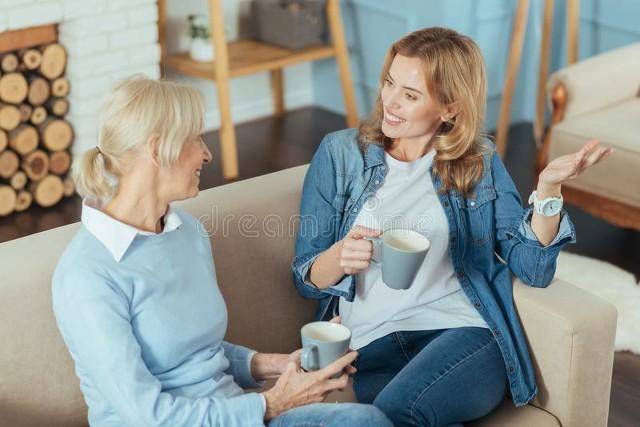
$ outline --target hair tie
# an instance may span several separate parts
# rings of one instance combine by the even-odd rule
[[[98,154],[102,154],[102,152],[100,148],[98,147],[100,146],[97,146],[95,147],[98,153]]]

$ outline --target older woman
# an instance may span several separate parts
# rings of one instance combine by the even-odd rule
[[[554,274],[556,259],[562,247],[576,238],[573,227],[562,207],[561,185],[612,153],[593,140],[578,152],[552,160],[538,178],[536,191],[530,197],[531,208],[524,210],[515,187],[496,150],[482,132],[486,100],[486,77],[481,52],[472,39],[446,28],[428,28],[410,33],[391,46],[381,72],[379,97],[371,117],[357,129],[348,129],[327,135],[316,152],[306,177],[301,202],[302,218],[314,218],[313,227],[300,226],[293,269],[297,287],[304,296],[319,300],[318,318],[329,319],[339,311],[343,323],[352,329],[352,346],[360,352],[353,386],[359,401],[376,405],[398,426],[440,426],[469,421],[483,416],[495,408],[508,392],[517,407],[528,403],[537,393],[533,365],[513,302],[511,272],[535,288],[548,286]],[[374,254],[371,241],[365,239],[393,228],[407,228],[427,236],[432,244],[409,290],[394,290],[385,285],[379,265],[370,263]]]
[[[89,423],[98,426],[253,426],[267,424],[274,426],[303,425],[391,425],[382,413],[371,405],[320,403],[329,391],[345,387],[356,352],[351,352],[321,371],[306,374],[299,369],[299,354],[263,354],[223,341],[227,325],[227,311],[217,284],[209,239],[198,231],[198,221],[185,212],[171,206],[171,202],[197,196],[200,171],[212,158],[200,135],[203,125],[203,103],[200,95],[190,87],[135,76],[119,83],[104,106],[98,146],[87,151],[73,169],[76,184],[84,196],[81,227],[60,260],[53,277],[53,305],[58,325],[74,361],[89,412]],[[274,387],[263,393],[245,393],[242,388],[259,387],[258,380],[279,377]]]

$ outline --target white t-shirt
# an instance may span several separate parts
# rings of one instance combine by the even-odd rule
[[[445,213],[438,199],[429,171],[436,151],[432,151],[414,162],[402,162],[385,153],[388,171],[384,182],[375,195],[369,198],[353,224],[381,230],[393,228],[408,228],[423,234],[429,238],[431,245],[411,287],[407,290],[397,290],[387,287],[382,281],[380,266],[372,263],[369,268],[359,273],[354,302],[347,302],[344,298],[340,298],[339,309],[342,323],[352,330],[351,348],[360,349],[375,340],[396,331],[430,330],[468,326],[489,327],[468,299],[455,275],[449,250],[449,228]],[[375,245],[373,259],[380,259],[380,246]]]

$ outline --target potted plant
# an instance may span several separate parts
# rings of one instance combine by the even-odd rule
[[[204,15],[188,15],[190,43],[190,56],[193,60],[205,62],[212,61],[214,58],[214,49],[211,40],[207,17]]]

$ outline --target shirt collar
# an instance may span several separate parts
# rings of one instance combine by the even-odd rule
[[[382,145],[376,143],[370,142],[365,144],[364,149],[365,150],[364,157],[364,165],[365,169],[384,164],[384,157],[385,151]]]
[[[170,204],[165,217],[165,222],[163,231],[159,234],[141,230],[120,221],[104,213],[101,209],[104,205],[101,201],[94,199],[84,198],[82,206],[81,222],[109,251],[117,262],[121,260],[137,235],[151,236],[164,234],[172,231],[178,228],[182,223],[180,218]]]

